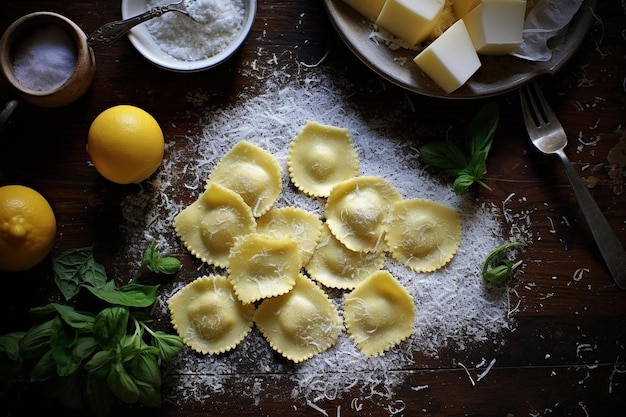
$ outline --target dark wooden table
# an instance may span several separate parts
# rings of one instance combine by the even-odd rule
[[[502,345],[495,349],[488,343],[475,343],[463,349],[444,347],[434,356],[415,352],[413,366],[389,371],[402,374],[404,382],[394,387],[392,397],[376,402],[359,399],[365,395],[357,390],[314,401],[292,394],[286,365],[284,373],[261,373],[225,379],[220,389],[204,392],[201,399],[170,398],[176,392],[165,380],[164,393],[167,399],[160,409],[119,405],[114,415],[189,416],[230,415],[253,416],[301,415],[384,416],[390,415],[493,416],[619,416],[626,410],[626,292],[617,288],[607,272],[557,159],[540,155],[530,144],[523,124],[516,90],[494,98],[500,104],[501,120],[488,162],[487,182],[494,190],[472,189],[475,204],[492,204],[526,216],[528,246],[522,256],[525,265],[510,284],[512,330],[504,331]],[[183,75],[159,69],[143,59],[126,39],[96,50],[97,74],[91,90],[77,102],[61,109],[24,108],[2,140],[0,151],[0,185],[19,182],[40,190],[49,200],[58,218],[58,234],[54,252],[95,244],[97,257],[110,272],[124,276],[131,263],[120,248],[130,244],[119,227],[123,220],[120,205],[125,196],[140,192],[140,186],[119,186],[102,179],[90,164],[84,147],[90,123],[100,111],[115,104],[128,103],[147,109],[161,122],[169,146],[167,152],[185,152],[185,136],[198,133],[202,105],[222,108],[237,103],[237,96],[260,94],[267,79],[305,79],[308,70],[335,69],[351,80],[349,101],[364,108],[407,101],[407,113],[399,116],[404,130],[419,132],[421,143],[446,137],[460,138],[476,108],[486,100],[440,100],[407,92],[381,79],[352,55],[330,23],[321,2],[308,0],[260,0],[256,22],[244,47],[225,64],[205,72]],[[570,139],[568,155],[623,244],[626,244],[626,132],[626,65],[626,11],[619,1],[600,2],[593,24],[579,51],[559,73],[540,80]],[[11,274],[2,272],[1,332],[16,330],[28,323],[28,309],[58,298],[48,260],[30,272]],[[120,1],[70,0],[3,1],[0,31],[25,13],[49,9],[68,16],[89,33],[105,22],[120,19]],[[10,387],[0,395],[4,416],[30,415],[59,408],[34,390]],[[185,264],[177,279],[190,279],[199,265],[184,249],[176,254]],[[276,60],[270,71],[250,77],[253,62]],[[492,369],[477,382],[477,375],[486,369],[474,366],[494,360]],[[0,98],[3,103],[14,96],[2,80]],[[160,323],[167,328],[167,318],[159,317]]]

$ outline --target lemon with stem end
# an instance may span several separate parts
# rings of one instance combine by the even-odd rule
[[[37,191],[29,187],[20,185],[5,185],[0,188],[0,270],[16,272],[29,269],[40,263],[49,253],[54,245],[56,234],[56,219],[53,211],[47,200]]]
[[[102,176],[111,181],[120,184],[138,183],[147,179],[157,170],[162,161],[164,153],[164,138],[163,133],[158,123],[152,115],[140,108],[130,105],[118,105],[109,108],[100,113],[93,121],[88,132],[88,140],[86,149],[96,169]]]

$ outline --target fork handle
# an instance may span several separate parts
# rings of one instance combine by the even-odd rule
[[[626,289],[626,252],[622,245],[595,201],[570,162],[563,150],[556,152],[563,163],[566,173],[583,214],[585,218],[607,266],[615,282],[620,289]]]

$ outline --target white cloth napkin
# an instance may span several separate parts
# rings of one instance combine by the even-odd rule
[[[566,30],[569,23],[582,4],[583,0],[537,0],[533,8],[528,14],[525,20],[523,34],[524,42],[509,54],[524,59],[534,61],[549,61],[552,56],[552,52],[548,45],[549,40],[561,34]]]

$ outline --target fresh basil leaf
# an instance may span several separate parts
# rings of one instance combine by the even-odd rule
[[[98,345],[96,341],[93,337],[89,336],[87,337],[79,337],[75,346],[73,353],[74,357],[82,361],[92,356],[97,349]]]
[[[133,282],[140,276],[143,271],[148,270],[153,272],[171,275],[179,271],[182,266],[181,262],[176,258],[172,257],[160,257],[157,251],[157,244],[155,239],[151,243],[144,253],[139,271],[135,275]]]
[[[478,154],[482,154],[486,157],[490,149],[492,143],[492,139],[499,122],[499,108],[496,102],[491,102],[480,109],[476,115],[471,121],[467,131],[466,140],[466,146],[470,155]]]
[[[474,176],[464,173],[458,176],[455,180],[453,184],[453,189],[455,194],[459,195],[466,191],[475,181]]]
[[[15,361],[20,361],[20,354],[19,343],[26,333],[21,331],[19,332],[14,332],[5,334],[0,336],[0,352],[4,352],[10,360]]]
[[[50,345],[53,356],[57,365],[57,372],[59,376],[65,376],[75,373],[80,364],[80,361],[74,361],[73,352],[77,338],[77,334],[76,330],[64,325],[62,319],[57,315],[53,321],[52,332],[50,339]]]
[[[425,162],[451,175],[457,175],[460,170],[464,169],[467,164],[467,159],[458,146],[452,143],[444,142],[434,142],[425,145],[420,148],[420,155]]]
[[[144,348],[149,347],[144,343],[140,334],[134,334],[130,335],[127,335],[123,337],[119,344],[118,349],[119,354],[126,360],[130,360],[134,358],[144,350]]]
[[[480,179],[484,178],[487,172],[486,161],[481,155],[477,155],[472,157],[466,169],[467,173],[474,177],[476,179]]]
[[[115,350],[111,349],[105,350],[97,351],[91,358],[84,366],[85,370],[92,374],[97,374],[101,376],[106,376],[114,360],[117,356]]]
[[[485,281],[495,284],[501,284],[522,264],[522,260],[514,263],[509,260],[507,256],[507,251],[512,248],[524,246],[526,245],[521,242],[510,242],[497,247],[488,254],[483,266],[482,274]]]
[[[148,247],[144,252],[141,265],[142,267],[145,266],[150,265],[154,260],[158,258],[158,254],[156,249],[157,245],[156,240],[153,239]]]
[[[157,406],[161,403],[160,389],[161,385],[161,374],[156,355],[146,351],[142,351],[131,360],[126,363],[126,369],[133,378],[139,390],[140,394],[138,401],[144,405]]]
[[[140,395],[139,390],[132,376],[128,374],[124,367],[122,362],[116,362],[111,368],[107,376],[107,384],[112,393],[123,402],[128,403],[133,403],[137,401]]]
[[[119,304],[126,305],[130,307],[148,307],[156,302],[158,285],[146,285],[131,283],[120,286],[119,288],[120,292],[123,296],[119,303]]]
[[[91,374],[88,374],[84,392],[85,401],[90,411],[97,417],[108,417],[113,404],[114,397],[106,382],[106,378]]]
[[[164,257],[162,258],[158,258],[153,260],[147,265],[150,270],[154,272],[170,275],[174,274],[179,271],[182,267],[181,262],[177,258],[173,257]]]
[[[483,278],[488,282],[495,284],[501,284],[504,282],[511,272],[511,268],[505,265],[501,265],[493,268],[489,269],[483,273]]]
[[[56,362],[53,356],[53,352],[49,350],[42,355],[32,368],[30,377],[30,381],[33,382],[47,381],[58,376]]]
[[[140,395],[137,401],[142,404],[146,406],[153,407],[157,407],[161,405],[162,401],[161,402],[160,386],[155,386],[140,380],[135,381],[140,393]]]
[[[50,303],[45,306],[31,308],[30,312],[39,315],[45,315],[54,313],[58,313],[67,325],[75,329],[89,331],[93,328],[95,316],[93,313],[76,311],[73,307],[57,303]]]
[[[103,349],[109,349],[117,345],[127,332],[129,313],[128,308],[123,306],[114,306],[103,309],[96,317],[93,332],[94,337],[98,344]]]
[[[45,385],[44,392],[48,397],[53,398],[60,402],[63,407],[70,409],[77,410],[83,408],[82,393],[82,385],[83,381],[78,374],[73,374],[69,376],[55,379],[50,381]]]
[[[109,281],[102,287],[85,286],[89,291],[97,297],[111,304],[115,304],[130,307],[147,307],[153,304],[156,300],[157,290],[158,286],[142,285],[133,283],[124,285],[118,288],[115,285],[113,281]]]
[[[136,380],[140,380],[153,386],[160,387],[161,383],[161,372],[155,355],[149,353],[145,351],[139,353],[130,363],[129,371]]]
[[[57,286],[67,301],[79,292],[80,288],[86,284],[96,287],[104,285],[107,280],[106,274],[103,266],[95,261],[93,257],[93,249],[90,247],[64,251],[53,259],[53,263],[54,279]]]
[[[24,358],[37,358],[50,350],[50,338],[52,333],[53,319],[33,326],[22,338],[18,343],[21,357]]]
[[[161,331],[157,331],[152,333],[152,342],[153,346],[157,347],[160,356],[163,361],[169,361],[173,359],[182,349],[184,345],[183,341],[178,335],[168,334]]]

